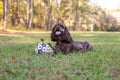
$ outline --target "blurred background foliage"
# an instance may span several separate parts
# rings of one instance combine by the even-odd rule
[[[51,30],[53,26],[56,22],[63,22],[65,23],[69,30],[76,31],[120,31],[120,18],[116,18],[113,16],[115,12],[116,13],[115,17],[118,14],[120,14],[120,8],[119,8],[115,10],[109,11],[101,8],[97,5],[92,3],[88,0],[0,0],[0,28],[7,29],[25,30],[27,29],[46,30]]]

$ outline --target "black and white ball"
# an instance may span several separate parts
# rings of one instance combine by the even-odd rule
[[[49,46],[51,45],[46,44],[48,43],[42,42],[40,44],[39,42],[35,48],[35,52],[41,54],[53,53],[53,49]]]

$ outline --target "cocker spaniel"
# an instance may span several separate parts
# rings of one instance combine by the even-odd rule
[[[86,42],[75,41],[73,40],[66,26],[62,23],[59,23],[55,24],[52,30],[51,35],[51,40],[55,42],[56,42],[56,44],[54,48],[54,52],[55,54],[59,52],[61,52],[65,54],[69,53],[70,52],[78,52],[83,53],[89,50],[93,50],[93,46],[88,42],[84,41]]]

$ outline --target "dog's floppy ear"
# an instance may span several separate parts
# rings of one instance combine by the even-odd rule
[[[64,26],[64,31],[61,37],[61,40],[60,41],[64,42],[69,43],[73,41],[71,36],[66,26],[65,25],[61,25]]]
[[[53,41],[57,41],[58,39],[58,38],[55,34],[55,28],[56,24],[52,30],[51,35],[51,40]]]

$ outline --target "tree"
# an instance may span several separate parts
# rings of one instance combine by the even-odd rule
[[[0,23],[1,24],[5,23],[4,24],[4,28],[7,28],[7,26],[13,24],[11,25],[15,27],[13,28],[22,29],[27,28],[25,29],[36,28],[50,30],[52,29],[52,25],[56,22],[64,22],[68,28],[68,29],[73,30],[79,30],[83,31],[84,30],[88,31],[97,30],[116,30],[116,29],[120,30],[118,25],[114,25],[119,23],[115,21],[115,19],[110,16],[108,16],[108,13],[109,12],[104,10],[98,6],[88,2],[90,1],[88,0],[0,0],[0,19],[2,19]],[[103,12],[107,13],[107,14],[104,14]],[[119,11],[119,9],[116,10]],[[3,20],[2,18],[3,15]],[[3,11],[2,9],[3,7]],[[3,21],[5,22],[2,22]],[[113,22],[115,23],[112,23]]]
[[[12,15],[10,16],[11,18],[11,22],[13,27],[15,24],[15,19],[14,14],[15,16],[14,12],[13,8],[14,10],[14,5],[12,4],[14,4],[13,0],[10,0],[9,7],[10,5],[10,11],[8,12]]]
[[[64,21],[67,25],[68,26],[70,27],[68,28],[73,28],[71,29],[75,30],[81,25],[79,24],[83,25],[82,24],[83,19],[86,20],[85,15],[88,11],[87,7],[88,8],[87,4],[88,2],[88,0],[62,0],[60,4],[60,18],[61,16],[62,20],[64,20]]]
[[[45,10],[46,14],[45,12],[46,20],[45,24],[46,22],[46,30],[50,30],[52,25],[52,20],[51,16],[52,10],[52,4],[53,0],[43,0],[45,5],[46,11]]]
[[[0,0],[0,21],[3,17],[2,15],[3,13],[3,8],[2,1]]]
[[[33,7],[33,0],[27,0],[27,29],[30,29],[31,28],[32,20]]]
[[[4,14],[4,28],[6,29],[8,25],[8,0],[3,0],[4,10],[3,9],[4,13],[3,16]],[[5,2],[4,3],[4,1],[5,1]]]

